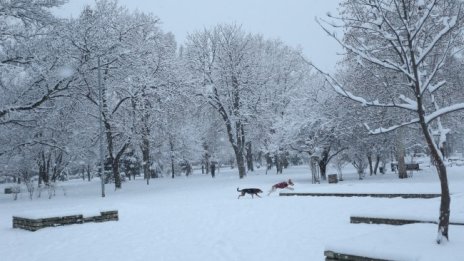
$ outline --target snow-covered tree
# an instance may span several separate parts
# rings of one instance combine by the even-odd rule
[[[185,55],[188,67],[196,81],[197,94],[217,111],[221,117],[226,128],[229,141],[234,151],[240,179],[245,177],[246,171],[244,158],[246,138],[245,133],[246,123],[249,118],[247,112],[255,81],[253,75],[258,67],[256,56],[260,37],[245,33],[238,25],[221,25],[212,29],[194,33],[189,35],[186,46]]]
[[[437,100],[436,96],[446,88],[448,75],[445,70],[445,66],[460,48],[462,24],[463,20],[461,2],[450,0],[401,0],[384,1],[378,0],[343,1],[340,17],[331,17],[325,22],[321,22],[322,27],[345,48],[352,59],[370,69],[374,68],[382,88],[369,91],[344,84],[335,77],[325,73],[326,79],[338,93],[367,107],[377,107],[393,109],[398,113],[405,112],[400,123],[368,130],[373,134],[383,133],[414,124],[419,124],[436,167],[441,186],[441,199],[437,243],[443,242],[443,237],[448,239],[450,207],[450,198],[446,168],[440,148],[444,142],[446,131],[441,121],[444,115],[464,109],[464,102],[455,100],[449,103]],[[345,32],[343,40],[330,31],[330,26],[343,28]],[[437,143],[433,137],[436,132],[439,141]]]
[[[16,1],[3,1],[0,5],[0,97],[0,158],[3,157],[10,173],[16,173],[18,177],[26,177],[22,174],[27,172],[30,177],[34,174],[33,170],[49,170],[41,172],[48,183],[48,176],[52,182],[69,162],[71,155],[65,153],[69,139],[58,133],[68,124],[60,121],[58,115],[62,114],[66,103],[73,94],[73,89],[75,82],[77,69],[80,65],[72,61],[66,51],[67,46],[65,42],[59,35],[62,21],[54,17],[51,12],[52,8],[62,5],[65,1],[55,0],[49,1],[20,0]],[[18,155],[34,162],[26,165],[32,169],[18,170],[20,162],[14,160]],[[40,150],[45,154],[40,158]]]
[[[257,82],[261,83],[255,92],[254,103],[252,104],[251,111],[252,120],[248,122],[249,129],[248,136],[247,156],[253,153],[248,153],[249,150],[254,150],[256,156],[264,155],[268,168],[275,164],[278,173],[282,173],[282,168],[288,165],[288,157],[291,150],[285,141],[289,135],[288,121],[293,122],[292,118],[297,121],[294,117],[302,108],[301,106],[307,107],[313,104],[302,104],[298,102],[298,97],[308,89],[313,87],[311,69],[305,61],[300,50],[289,47],[279,40],[268,40],[262,44],[261,49],[263,53],[261,63],[264,64],[257,76]]]
[[[279,136],[281,146],[300,152],[303,152],[317,162],[319,168],[319,172],[322,178],[326,180],[326,169],[331,159],[347,148],[342,143],[344,132],[348,121],[343,120],[346,116],[346,111],[341,111],[340,103],[332,101],[331,96],[333,93],[324,82],[320,76],[312,74],[303,84],[290,92],[289,96],[291,101],[282,115],[283,116],[276,127],[277,132],[274,134]]]
[[[247,34],[237,25],[220,25],[211,29],[191,34],[188,39],[185,50],[185,57],[188,69],[192,76],[197,95],[202,103],[207,103],[216,110],[223,122],[228,139],[235,154],[235,160],[239,170],[239,177],[244,178],[246,171],[245,162],[249,170],[253,170],[252,161],[253,147],[257,150],[267,150],[270,159],[272,153],[274,158],[282,149],[277,147],[269,151],[270,141],[265,137],[273,131],[273,122],[276,122],[290,101],[287,95],[289,90],[302,82],[303,75],[307,72],[302,69],[304,62],[299,51],[290,48],[279,41],[268,41],[257,35]]]
[[[181,94],[180,83],[177,76],[177,70],[178,66],[176,56],[176,43],[172,34],[163,32],[159,27],[157,18],[152,16],[139,13],[134,13],[134,28],[129,39],[131,51],[127,58],[128,64],[126,71],[129,75],[124,80],[127,94],[130,98],[133,127],[132,133],[133,137],[132,142],[140,148],[142,156],[142,165],[145,179],[148,185],[150,177],[156,177],[156,174],[151,167],[153,165],[151,148],[154,143],[155,135],[154,131],[156,119],[163,117],[158,114],[165,114],[163,100],[176,100]]]
[[[158,26],[158,19],[154,16],[136,12],[131,13],[125,8],[118,5],[116,1],[97,0],[94,7],[86,6],[78,19],[70,20],[66,32],[62,35],[74,46],[71,50],[74,59],[86,65],[79,69],[80,81],[80,93],[93,108],[93,115],[99,115],[98,109],[101,102],[106,148],[106,160],[111,166],[112,174],[116,188],[121,188],[121,180],[119,171],[120,161],[127,148],[133,143],[141,147],[144,173],[149,177],[150,155],[151,116],[154,109],[153,105],[160,96],[159,88],[170,89],[170,68],[175,51],[175,41],[168,35],[163,33]],[[99,85],[102,91],[102,101],[100,102],[98,91]],[[101,74],[100,84],[97,75]],[[95,127],[99,125],[92,122]]]
[[[0,7],[0,92],[2,98],[0,102],[0,119],[2,124],[20,124],[27,120],[22,118],[23,112],[30,113],[35,109],[43,107],[46,102],[59,97],[66,91],[73,79],[73,66],[62,53],[58,47],[62,46],[62,42],[56,35],[56,27],[59,21],[51,15],[50,9],[66,2],[58,0],[44,1],[19,1],[3,1]]]

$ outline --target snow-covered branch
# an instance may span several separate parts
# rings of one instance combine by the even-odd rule
[[[388,59],[379,59],[372,55],[365,50],[360,49],[362,48],[357,48],[351,45],[346,43],[341,39],[339,38],[332,32],[327,28],[316,18],[316,21],[326,33],[337,41],[341,46],[350,51],[361,57],[361,58],[366,60],[381,67],[405,74],[409,78],[413,80],[415,79],[413,75],[403,66],[392,61]]]
[[[433,93],[441,87],[446,84],[446,80],[444,80],[439,82],[436,84],[428,86],[430,87],[428,88],[430,93]]]
[[[414,124],[419,123],[419,119],[413,119],[413,120],[396,125],[384,128],[382,127],[376,129],[372,129],[366,124],[368,123],[364,123],[364,125],[370,134],[374,135],[378,134],[382,134],[390,132],[402,127]]]
[[[429,124],[434,120],[449,113],[461,110],[464,110],[464,103],[459,103],[461,104],[457,104],[439,109],[430,114],[425,116],[425,120],[426,124]],[[369,132],[369,134],[380,134],[390,132],[399,128],[413,124],[419,123],[419,119],[413,119],[413,120],[389,127],[383,128],[385,127],[381,127],[376,129],[372,129],[365,123],[364,125]],[[445,129],[441,127],[443,133]]]
[[[426,8],[427,10],[422,16],[416,24],[414,29],[411,33],[411,40],[414,40],[417,36],[426,23],[427,19],[430,18],[432,11],[436,5],[437,4],[437,0],[434,0],[433,2],[429,4]]]
[[[464,101],[463,103],[459,103],[455,104],[445,107],[439,109],[430,114],[425,116],[425,121],[427,125],[437,118],[445,115],[449,113],[461,110],[464,110]]]
[[[377,100],[372,101],[368,101],[362,97],[355,95],[349,91],[345,90],[340,83],[329,74],[326,73],[314,65],[311,65],[324,76],[327,81],[333,88],[337,93],[356,102],[361,104],[363,106],[377,107],[398,108],[405,109],[411,111],[417,111],[417,103],[411,99],[408,98],[401,94],[398,98],[404,101],[406,103],[381,103]]]
[[[434,38],[428,45],[426,48],[419,53],[419,57],[416,61],[416,66],[418,66],[423,62],[425,58],[427,58],[429,53],[436,47],[438,42],[444,38],[457,24],[457,16],[454,16],[446,20],[443,20],[444,26],[445,26]]]

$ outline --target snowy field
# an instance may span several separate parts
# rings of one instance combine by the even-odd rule
[[[450,226],[450,242],[443,245],[435,245],[436,225],[412,225],[399,227],[383,225],[349,224],[350,214],[366,214],[384,216],[421,218],[436,221],[438,217],[439,199],[400,199],[313,197],[279,197],[277,192],[267,197],[267,192],[273,184],[291,178],[295,183],[295,192],[320,192],[439,193],[439,184],[435,172],[428,168],[414,174],[410,179],[400,180],[392,173],[374,176],[366,176],[365,180],[358,180],[353,169],[345,169],[345,181],[335,184],[312,184],[307,166],[285,169],[283,175],[268,174],[258,171],[239,181],[236,170],[221,169],[215,179],[196,173],[192,177],[164,178],[152,180],[148,187],[143,180],[124,182],[122,190],[114,191],[113,185],[107,185],[107,197],[100,198],[100,184],[98,178],[90,182],[75,180],[59,184],[56,196],[51,199],[46,197],[30,199],[23,192],[15,202],[10,195],[0,194],[0,260],[17,261],[46,260],[50,261],[77,260],[236,260],[324,260],[323,252],[327,248],[344,250],[400,260],[464,260],[464,226]],[[101,210],[118,210],[120,221],[116,222],[94,223],[48,228],[33,232],[12,228],[12,215],[35,216],[48,216],[56,214],[77,214],[92,215],[97,214]],[[449,171],[450,189],[452,193],[451,221],[464,222],[464,167],[450,167]],[[262,198],[252,198],[248,195],[237,200],[236,188],[257,187],[264,191]],[[0,184],[2,194],[7,184]]]

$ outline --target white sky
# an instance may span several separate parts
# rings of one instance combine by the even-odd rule
[[[174,33],[179,44],[183,43],[188,33],[214,26],[220,23],[235,23],[241,25],[246,32],[259,33],[268,38],[279,38],[292,47],[301,47],[306,56],[315,64],[325,70],[332,72],[342,50],[333,39],[326,35],[315,21],[315,17],[325,17],[328,12],[336,15],[339,0],[119,0],[120,5],[126,6],[131,10],[135,9],[152,13],[160,18],[162,22],[162,29]],[[93,4],[94,0],[69,0],[69,2],[58,10],[59,15],[65,17],[77,17],[85,4]]]

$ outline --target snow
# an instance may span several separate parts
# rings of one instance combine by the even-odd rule
[[[464,110],[464,103],[457,103],[452,105],[435,110],[434,112],[427,115],[425,117],[426,124],[428,124],[435,119],[444,115],[448,113],[460,110]]]
[[[350,244],[346,244],[346,241],[342,241],[330,243],[326,246],[326,250],[337,251],[344,253],[349,253],[353,255],[368,256],[375,258],[384,258],[388,257],[389,260],[428,260],[432,261],[439,260],[461,260],[464,254],[463,250],[459,251],[464,244],[464,226],[451,226],[450,230],[455,239],[443,245],[436,244],[434,240],[437,226],[432,224],[411,224],[413,225],[395,226],[379,225],[379,229],[376,233],[381,234],[381,237],[373,237],[369,235],[362,236],[350,239]],[[427,246],[427,250],[424,250],[424,246]]]
[[[59,68],[58,72],[58,76],[62,77],[63,78],[67,78],[73,76],[74,74],[75,73],[73,68],[69,66],[66,66]]]
[[[263,168],[241,180],[236,169],[222,168],[215,179],[195,172],[191,177],[163,178],[152,180],[148,186],[143,179],[125,182],[122,190],[114,191],[112,185],[107,185],[105,198],[100,197],[100,183],[97,178],[90,182],[75,179],[61,184],[52,200],[47,197],[28,199],[27,193],[21,193],[15,202],[10,195],[0,194],[0,246],[1,260],[17,261],[28,260],[215,260],[324,260],[323,251],[327,249],[400,260],[461,260],[464,255],[464,226],[450,226],[450,242],[439,246],[435,242],[437,225],[423,224],[400,226],[349,224],[349,217],[355,213],[363,214],[421,218],[425,220],[437,220],[439,199],[303,197],[279,197],[277,192],[266,197],[267,192],[273,184],[291,178],[295,184],[295,192],[418,193],[439,193],[439,181],[433,169],[427,168],[414,174],[412,178],[401,180],[393,173],[368,177],[359,181],[353,168],[344,169],[344,181],[334,184],[312,184],[308,166],[299,166],[285,170],[283,175],[269,174],[265,176]],[[47,228],[34,232],[11,228],[12,215],[27,215],[33,217],[55,214],[73,214],[96,215],[105,210],[119,210],[118,222],[91,223]],[[450,190],[452,194],[451,220],[464,220],[464,167],[449,167]],[[248,195],[237,200],[236,188],[257,187],[263,190],[262,198],[252,198]],[[0,184],[1,192],[6,187],[12,184]]]
[[[389,127],[383,128],[385,127],[381,127],[373,130],[366,124],[368,123],[364,123],[365,128],[366,127],[370,134],[377,134],[386,133],[402,127],[405,126],[417,123],[419,122],[419,119],[414,119],[407,122],[405,122],[398,125],[393,125]]]

